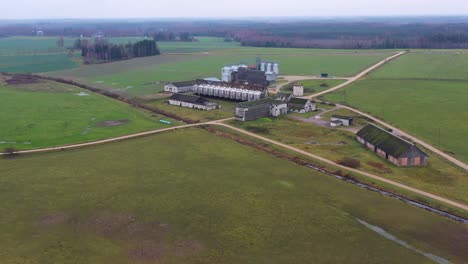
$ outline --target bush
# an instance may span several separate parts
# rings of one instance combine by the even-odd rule
[[[270,131],[269,130],[267,127],[248,126],[247,125],[246,129],[252,132],[262,134],[269,134]]]
[[[13,147],[8,147],[4,149],[4,153],[5,153],[7,157],[10,156],[18,155],[17,154],[17,149]]]
[[[356,168],[360,167],[360,161],[356,159],[350,158],[345,158],[339,161],[338,160],[338,164],[348,167],[352,168]]]

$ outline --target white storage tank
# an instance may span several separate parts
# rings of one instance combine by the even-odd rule
[[[275,74],[279,74],[279,64],[278,63],[274,63],[273,67],[273,71]]]

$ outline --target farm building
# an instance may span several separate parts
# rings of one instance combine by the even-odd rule
[[[198,96],[175,93],[169,98],[168,102],[170,105],[174,105],[184,107],[204,110],[210,111],[209,110],[219,109],[220,105],[215,103],[211,103],[208,99],[202,98]]]
[[[279,75],[279,64],[276,62],[266,61],[262,61],[260,57],[257,57],[256,63],[257,67],[257,70],[259,70],[265,73],[266,79],[269,82],[275,82]]]
[[[351,117],[344,116],[338,115],[334,115],[331,117],[331,121],[330,126],[334,127],[339,126],[352,126],[353,120],[353,118]]]
[[[304,95],[304,86],[300,85],[294,85],[293,88],[293,96],[298,97],[300,97]]]
[[[242,102],[236,105],[236,120],[243,121],[250,121],[255,120],[259,118],[271,116],[275,117],[287,114],[288,110],[286,102],[275,100],[270,98],[261,99],[261,100],[246,102]]]
[[[193,80],[191,81],[189,81],[175,82],[167,84],[164,86],[164,90],[165,92],[176,93],[181,93],[188,92],[192,91],[193,87],[194,86],[196,82]]]
[[[414,144],[402,138],[397,136],[382,128],[370,123],[357,133],[357,140],[371,150],[392,163],[398,166],[410,167],[411,166],[423,166],[427,165],[428,159],[429,157]]]
[[[232,82],[233,80],[233,73],[237,72],[239,69],[240,68],[248,68],[248,66],[244,64],[241,64],[237,65],[225,65],[222,69],[222,81],[225,82]]]
[[[286,102],[290,102],[288,101],[292,98],[292,94],[283,92],[278,92],[277,94],[276,92],[275,99],[278,100]]]
[[[267,87],[259,87],[247,85],[242,85],[230,83],[222,82],[214,82],[203,80],[197,80],[195,85],[193,87],[193,92],[196,94],[227,99],[243,101],[249,101],[258,100],[264,98],[268,95]]]
[[[317,110],[315,102],[314,104],[310,99],[296,98],[292,97],[288,102],[288,108],[290,112],[305,113]]]
[[[245,85],[255,86],[261,88],[267,87],[268,85],[267,79],[265,73],[259,70],[254,70],[242,67],[238,69],[238,71],[232,73],[232,82],[236,84]]]

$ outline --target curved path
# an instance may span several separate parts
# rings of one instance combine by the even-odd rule
[[[330,89],[308,96],[302,97],[305,98],[311,99],[331,92],[332,92],[345,87],[363,77],[372,71],[380,67],[386,63],[406,53],[406,51],[402,51],[387,58],[368,68],[363,71],[357,75],[348,79],[347,81]]]

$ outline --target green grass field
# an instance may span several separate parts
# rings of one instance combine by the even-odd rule
[[[129,134],[152,129],[162,128],[168,126],[159,123],[160,118],[130,107],[125,104],[97,94],[91,93],[77,87],[51,82],[42,82],[42,83],[19,85],[0,85],[0,110],[1,114],[0,131],[0,148],[13,147],[20,149],[29,149],[90,141]],[[113,126],[103,122],[120,120],[122,124]],[[90,94],[86,96],[79,96],[80,93]]]
[[[465,69],[468,67],[468,51],[464,50],[460,51],[428,51],[416,50],[418,51],[413,51],[390,62],[383,67],[371,74],[371,78],[411,79],[456,80],[468,80],[468,76]]]
[[[395,263],[396,256],[401,263],[433,263],[429,259],[387,239],[359,223],[358,219],[381,228],[419,250],[439,256],[456,263],[465,263],[468,259],[465,249],[468,243],[463,235],[468,232],[467,227],[393,199],[376,194],[244,146],[197,129],[188,129],[128,141],[71,151],[22,156],[0,160],[1,205],[0,246],[2,250],[2,261],[9,263],[263,263]]]
[[[428,152],[430,156],[429,165],[423,168],[403,168],[395,166],[363,147],[355,138],[353,133],[336,129],[326,128],[284,117],[275,119],[260,119],[256,121],[247,122],[229,121],[233,125],[249,130],[253,132],[259,131],[258,126],[267,130],[260,134],[265,136],[337,162],[346,158],[351,158],[359,160],[361,165],[358,169],[384,177],[404,184],[459,201],[463,203],[468,203],[468,198],[465,193],[468,193],[468,174],[464,171],[450,164],[443,159]],[[364,121],[358,119],[358,125],[362,125]],[[329,113],[324,115],[324,119],[328,117],[333,113]]]

